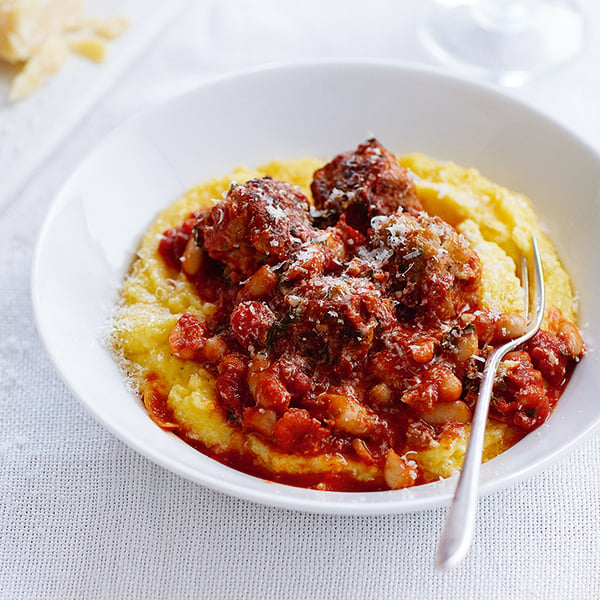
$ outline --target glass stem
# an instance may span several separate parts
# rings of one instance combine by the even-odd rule
[[[515,33],[526,30],[532,22],[536,8],[545,0],[478,0],[473,7],[475,19],[486,29],[498,32],[507,33]]]

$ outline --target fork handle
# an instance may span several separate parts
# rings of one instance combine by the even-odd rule
[[[484,369],[467,448],[461,473],[457,486],[453,502],[448,513],[445,526],[438,546],[437,566],[443,569],[452,567],[459,563],[466,554],[472,542],[478,496],[479,477],[484,444],[486,424],[496,373],[501,361],[505,355],[530,338],[539,327],[543,314],[542,310],[534,328],[527,333],[497,348],[490,354]]]
[[[486,364],[484,371],[474,415],[466,454],[453,502],[448,513],[445,526],[439,544],[437,559],[437,566],[443,569],[452,567],[459,563],[468,551],[472,541],[474,530],[480,470],[488,412],[496,371],[502,358],[509,350],[507,344],[496,349],[490,356]]]

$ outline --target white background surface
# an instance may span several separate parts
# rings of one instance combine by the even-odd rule
[[[29,293],[29,269],[36,236],[51,199],[77,164],[111,129],[145,106],[157,103],[217,74],[271,61],[325,57],[369,57],[433,63],[417,37],[430,3],[421,0],[321,1],[231,0],[170,3],[146,0],[93,1],[88,12],[130,11],[136,24],[107,64],[93,67],[76,61],[37,96],[17,107],[0,105],[0,598],[390,598],[599,598],[600,594],[600,440],[599,433],[556,466],[515,487],[481,499],[475,545],[464,563],[450,573],[438,573],[432,565],[446,510],[382,517],[343,517],[310,515],[262,507],[216,494],[157,467],[122,444],[93,421],[62,384],[41,347],[34,328]],[[600,4],[581,0],[588,14],[589,36],[587,48],[575,63],[511,93],[555,118],[600,150]]]

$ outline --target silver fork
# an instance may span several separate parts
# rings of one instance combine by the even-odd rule
[[[544,316],[545,294],[542,268],[537,239],[532,235],[533,259],[533,282],[535,294],[534,309],[526,333],[508,342],[494,350],[487,359],[484,370],[472,423],[470,436],[460,476],[453,501],[448,513],[445,525],[438,548],[437,562],[438,568],[445,569],[455,566],[462,560],[469,550],[473,537],[478,498],[478,489],[485,430],[495,376],[502,358],[509,352],[532,337],[540,327]],[[525,294],[525,306],[529,304],[529,281],[530,272],[526,261],[523,257],[521,273],[522,284]],[[526,315],[531,314],[527,308]]]

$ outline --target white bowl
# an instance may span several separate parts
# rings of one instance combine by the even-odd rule
[[[600,200],[600,159],[590,148],[555,123],[498,92],[433,71],[394,64],[358,62],[300,64],[254,70],[208,83],[132,120],[113,132],[80,166],[55,199],[39,238],[32,271],[33,301],[39,332],[55,365],[72,391],[103,425],[146,457],[189,479],[234,496],[276,506],[318,512],[364,514],[415,511],[449,503],[456,478],[404,490],[364,493],[321,492],[272,483],[230,469],[194,450],[172,434],[162,431],[149,419],[138,398],[127,390],[121,372],[101,342],[116,294],[142,234],[158,212],[196,182],[228,172],[239,164],[254,166],[272,159],[312,155],[327,157],[351,148],[373,134],[395,154],[418,151],[478,168],[493,180],[530,196],[572,276],[580,298],[582,325],[588,351],[549,421],[510,450],[482,466],[481,493],[488,493],[516,482],[548,465],[580,443],[600,422],[600,404],[597,400],[600,371],[595,345],[599,330],[600,280],[597,263],[600,247],[597,229]]]

